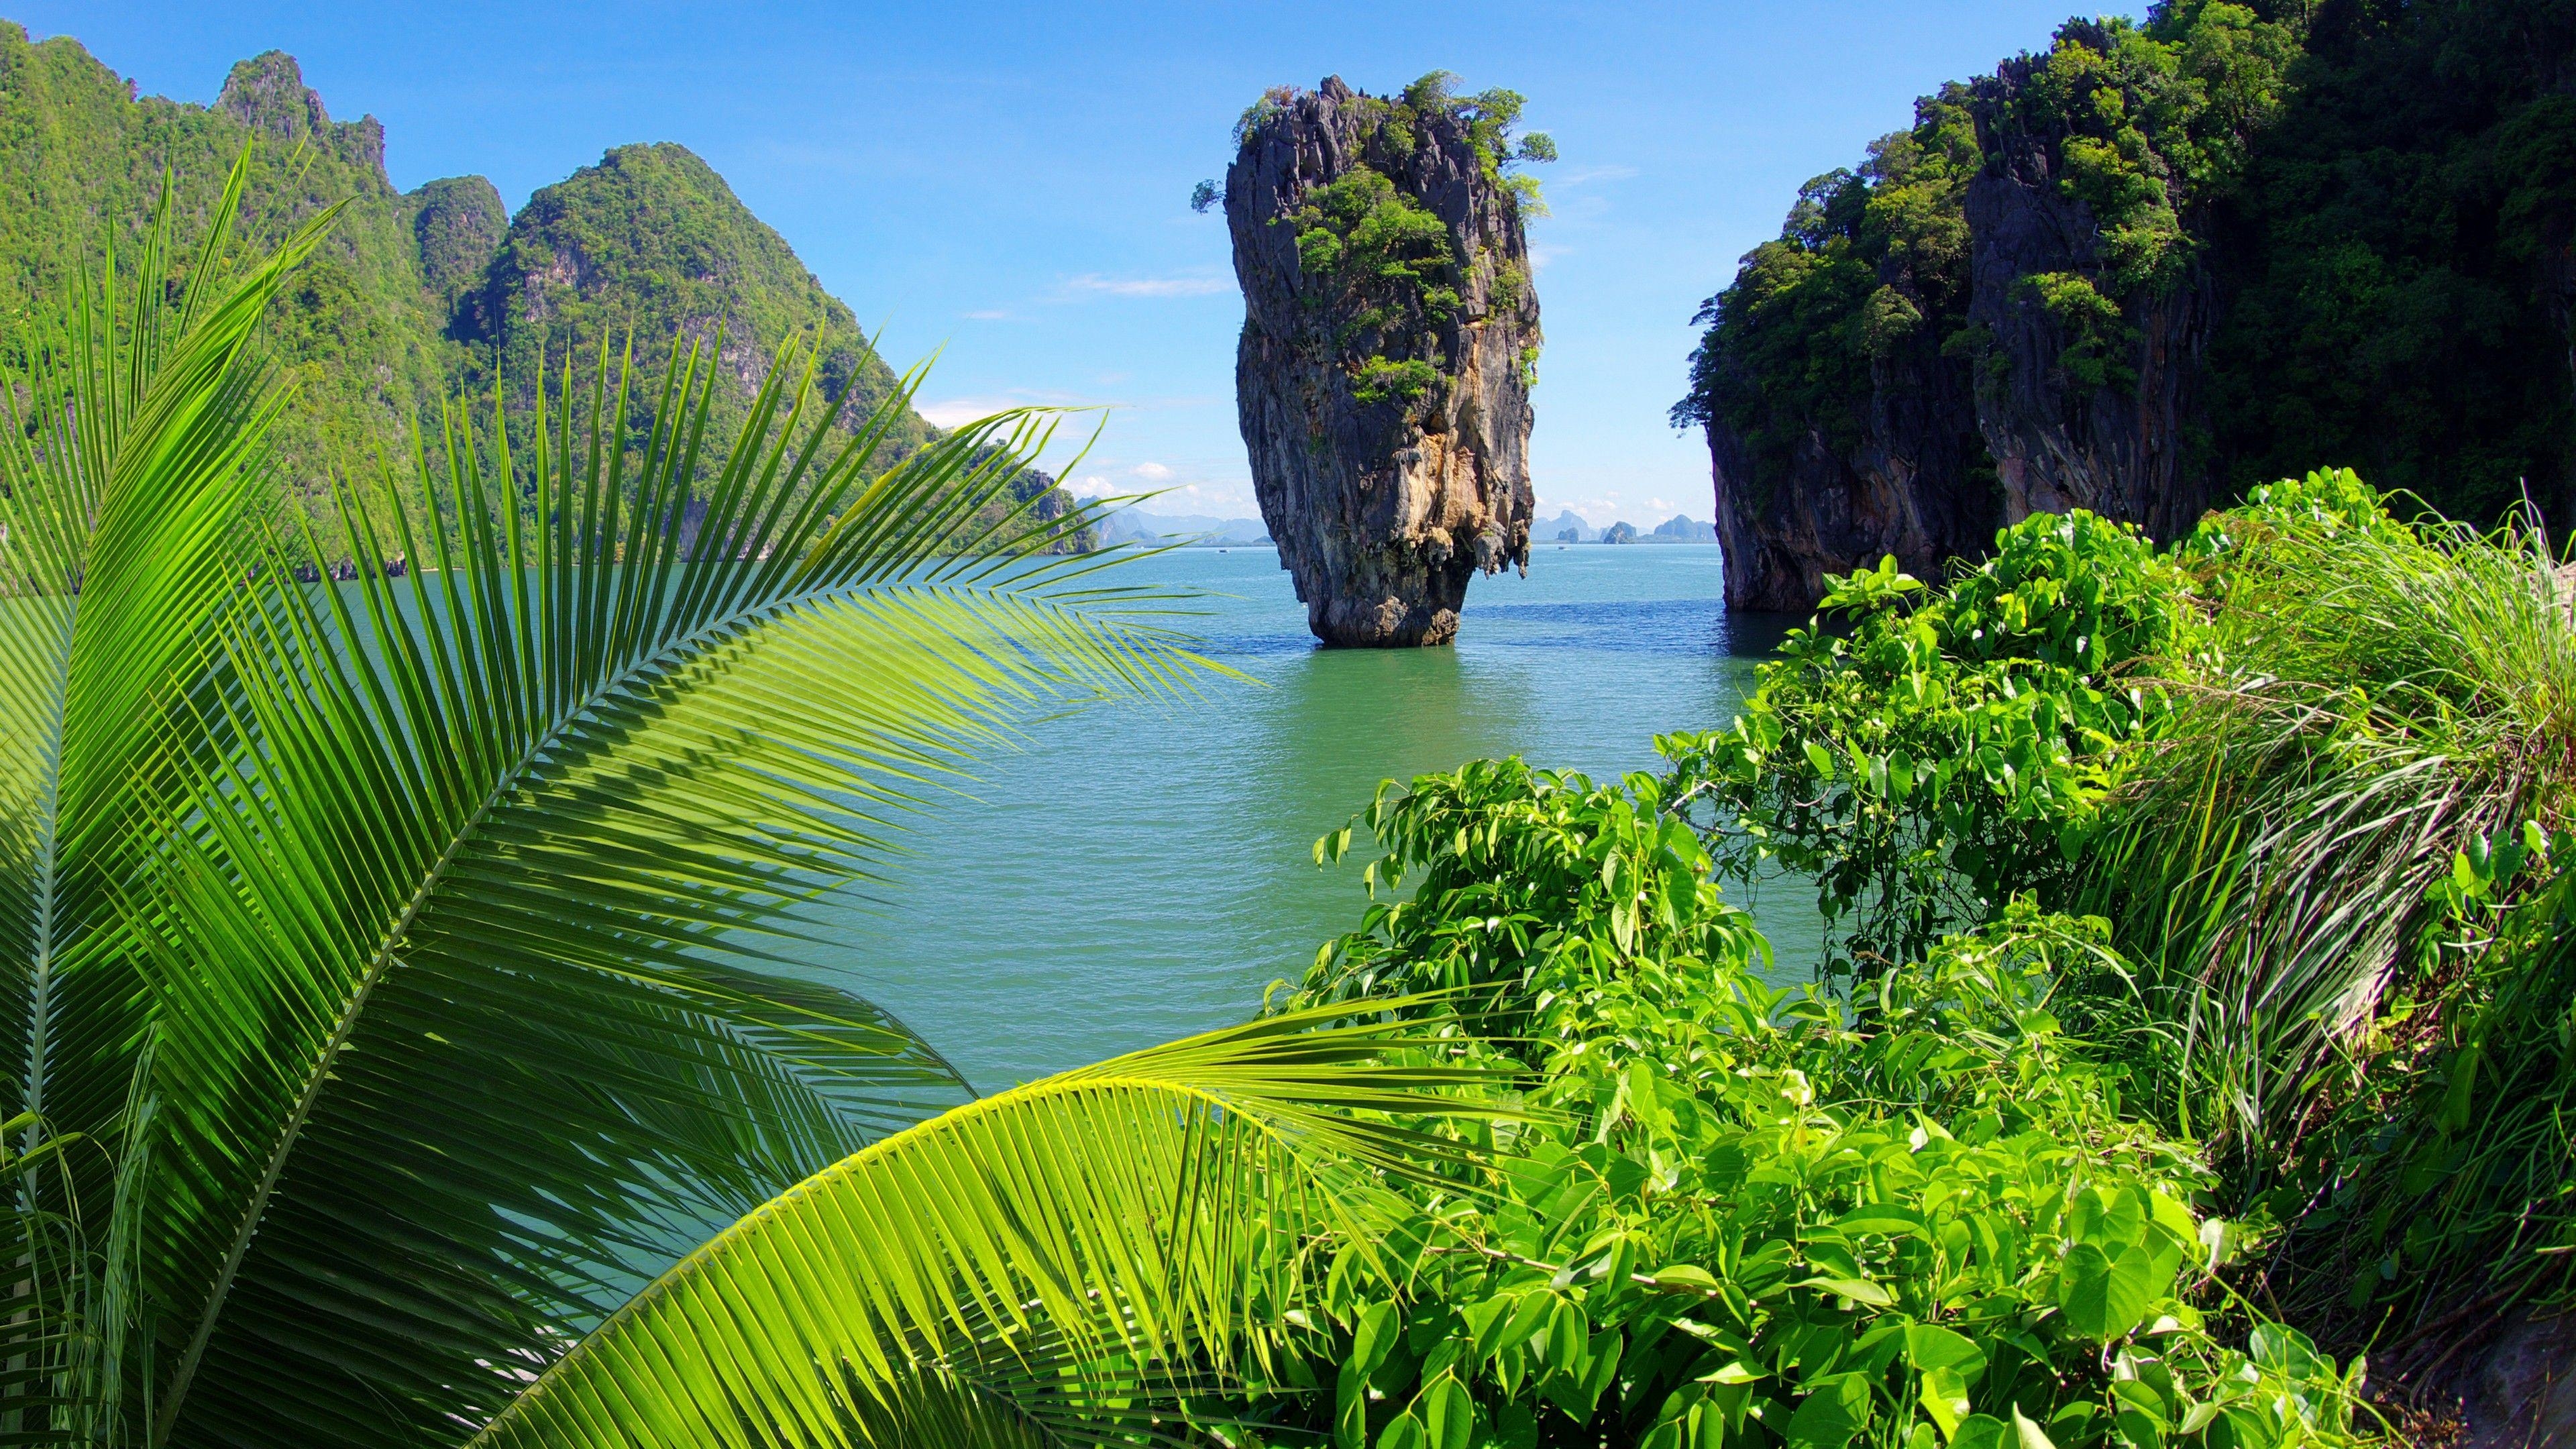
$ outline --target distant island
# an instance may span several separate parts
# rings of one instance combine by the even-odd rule
[[[1644,531],[1626,521],[1615,521],[1604,529],[1596,529],[1571,510],[1563,510],[1556,519],[1533,529],[1533,537],[1562,544],[1591,543],[1716,543],[1715,524],[1677,515]]]

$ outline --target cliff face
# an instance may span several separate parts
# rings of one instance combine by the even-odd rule
[[[1262,512],[1318,638],[1332,645],[1400,646],[1450,643],[1470,579],[1527,562],[1533,494],[1526,461],[1532,414],[1528,393],[1540,333],[1520,210],[1471,114],[1452,102],[1416,106],[1355,93],[1334,77],[1312,92],[1276,92],[1250,114],[1225,185],[1225,209],[1247,312],[1236,363],[1239,419]]]
[[[1986,364],[1977,370],[1976,420],[2001,482],[2006,521],[2078,508],[2141,525],[2153,537],[2169,540],[2187,531],[2213,501],[2206,467],[2190,467],[2185,435],[2219,309],[2214,283],[2204,268],[2187,266],[2164,284],[2110,297],[2119,319],[2081,310],[2088,293],[2052,307],[2048,279],[2103,279],[2114,270],[2103,255],[2101,219],[2066,183],[2065,131],[2031,127],[2019,102],[2048,57],[2023,57],[2006,63],[1975,86],[1975,111],[1987,161],[1965,192],[1965,215],[1972,242],[1971,325],[1980,329]],[[2069,26],[2101,49],[2110,44],[2098,31]]]
[[[1960,199],[1982,162],[1962,87],[1920,101],[1914,128],[1881,139],[1858,171],[1836,170],[1806,184],[1779,237],[1745,256],[1733,285],[1705,305],[1699,320],[1712,324],[1693,360],[1693,390],[1672,416],[1707,431],[1730,607],[1766,611],[1804,611],[1822,595],[1825,575],[1874,565],[1891,553],[1916,577],[1936,577],[1948,558],[1985,547],[2002,518],[1994,470],[1974,421],[1974,363],[1965,348],[1970,247]]]
[[[1707,424],[1727,601],[1731,609],[1787,612],[1808,610],[1824,594],[1826,573],[1848,573],[1891,554],[1916,577],[1937,578],[1945,560],[1984,547],[2002,521],[1989,464],[1974,429],[1970,369],[1930,345],[1873,363],[1869,396],[1857,439],[1839,445],[1821,429],[1807,428],[1789,444],[1784,477],[1770,478],[1746,432],[1718,417]]]
[[[2382,7],[2180,1],[2151,7],[2146,22],[2070,20],[2047,47],[1919,102],[1917,127],[1874,143],[1868,162],[1804,187],[1779,239],[1756,248],[1700,318],[1709,324],[1676,422],[1706,425],[1736,607],[1806,608],[1823,578],[1895,553],[1918,576],[1944,552],[1981,552],[1991,523],[2083,507],[2170,540],[2250,486],[2325,465],[2350,466],[2453,517],[2492,525],[2529,498],[2560,533],[2576,508],[2576,128],[2576,15],[2513,0]],[[1976,456],[1947,479],[1920,459],[1965,432]]]

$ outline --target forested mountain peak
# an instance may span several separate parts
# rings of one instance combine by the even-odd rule
[[[65,35],[34,42],[22,26],[0,19],[0,328],[69,285],[79,263],[112,243],[128,256],[168,177],[183,255],[212,209],[230,164],[247,143],[255,148],[240,223],[245,246],[268,246],[333,202],[348,203],[338,225],[272,309],[264,342],[297,387],[291,413],[274,438],[281,467],[314,499],[333,470],[371,469],[373,457],[458,395],[490,396],[496,367],[511,396],[532,404],[539,369],[633,344],[638,366],[658,370],[675,339],[721,348],[717,363],[735,385],[716,393],[717,428],[733,424],[783,344],[820,345],[819,381],[830,397],[856,386],[847,414],[854,425],[896,385],[851,314],[705,161],[676,143],[622,146],[532,197],[515,219],[487,177],[449,177],[397,192],[386,173],[384,129],[373,116],[337,122],[292,55],[274,49],[234,64],[211,106],[146,95]],[[904,452],[934,436],[928,424],[907,411],[889,446]]]
[[[372,159],[378,171],[382,170],[382,127],[371,114],[345,128],[332,122],[320,94],[305,85],[298,60],[283,51],[272,50],[233,65],[213,109],[265,137],[291,145],[316,138],[328,144],[347,138],[373,142]]]
[[[850,309],[823,289],[783,237],[753,214],[712,167],[681,144],[664,142],[613,147],[597,163],[537,192],[510,222],[472,297],[460,303],[454,328],[487,367],[496,359],[505,376],[531,387],[540,366],[559,370],[567,347],[595,348],[603,335],[616,347],[632,328],[639,361],[658,367],[672,338],[714,349],[716,364],[735,382],[736,407],[757,389],[780,345],[793,336],[821,348],[820,381],[828,397],[858,386],[847,414],[854,422],[892,390],[896,379],[870,346]],[[928,438],[928,426],[916,423],[901,440],[908,446]]]
[[[414,206],[413,226],[424,284],[452,306],[461,292],[479,285],[485,271],[499,249],[509,223],[509,210],[495,186],[485,177],[478,175],[433,179],[407,195]]]

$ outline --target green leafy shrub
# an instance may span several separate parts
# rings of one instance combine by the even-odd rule
[[[1363,362],[1354,378],[1353,397],[1364,405],[1391,401],[1409,406],[1424,397],[1439,381],[1439,373],[1432,363],[1417,359],[1394,361],[1381,357],[1370,357]]]
[[[2299,51],[2297,29],[2222,0],[2161,6],[2143,29],[2123,19],[2069,23],[1997,123],[2057,137],[2063,193],[2085,203],[2095,225],[2100,287],[2113,299],[2166,290],[2178,282],[2195,246],[2182,217],[2242,177],[2251,138],[2279,109],[2288,67]]]
[[[1831,969],[1906,958],[1947,932],[1981,924],[2015,893],[2059,891],[2122,779],[2120,747],[2149,729],[2162,701],[2123,672],[2135,660],[2181,648],[2196,626],[2187,575],[2132,528],[2080,512],[2035,516],[1998,534],[1995,556],[1935,591],[1883,561],[1877,569],[1832,579],[1823,609],[1848,627],[1793,629],[1731,727],[1659,740],[1691,805],[1709,827],[1721,874],[1748,883],[1778,868],[1814,881],[1828,923],[1849,922]]]
[[[2576,1003],[2576,926],[2568,911],[2570,738],[2576,738],[2576,642],[2567,592],[2529,532],[2400,520],[2379,493],[2346,469],[2266,485],[2168,551],[2086,515],[2032,519],[1999,537],[1996,558],[1932,590],[1884,566],[1836,582],[1828,605],[1845,627],[1796,632],[1732,728],[1664,741],[1676,767],[1664,797],[1698,813],[1720,874],[1749,879],[1778,864],[1816,881],[1828,916],[1853,922],[1826,968],[1852,973],[1861,998],[1948,932],[1990,930],[2016,897],[2105,918],[2125,970],[2062,978],[2049,1008],[2088,1043],[2127,1042],[2124,1108],[2207,1144],[2218,1172],[2213,1201],[2282,1235],[2263,1288],[2302,1324],[2347,1348],[2377,1338],[2401,1366],[2452,1351],[2469,1306],[2565,1300],[2575,1177],[2560,1125],[2576,1102],[2568,1045]]]
[[[1445,989],[1447,1001],[1407,1011],[1452,1018],[1461,1060],[1499,1056],[1534,1073],[1524,1121],[1491,1129],[1486,1169],[1450,1191],[1419,1190],[1417,1217],[1391,1240],[1411,1268],[1391,1292],[1338,1265],[1328,1274],[1330,1372],[1266,1383],[1245,1408],[1244,1439],[1328,1433],[1341,1445],[1888,1445],[2329,1444],[2353,1441],[2354,1372],[2345,1376],[2297,1335],[2233,1308],[2209,1277],[2241,1239],[2194,1207],[2211,1180],[2194,1152],[2126,1111],[2127,1049],[2069,1037],[2052,1010],[2057,991],[2119,971],[2100,927],[2015,904],[1990,930],[1951,938],[1847,998],[1764,984],[1765,947],[1708,877],[1710,861],[1650,776],[1607,787],[1504,760],[1382,791],[1364,822],[1386,853],[1366,874],[1373,892],[1413,881],[1411,897],[1372,905],[1361,930],[1327,947],[1289,1007]],[[1319,861],[1348,850],[1348,830],[1317,843]]]
[[[2041,308],[2068,338],[2057,360],[2069,380],[2085,388],[2128,387],[2136,382],[2136,372],[2129,359],[2139,333],[2125,322],[2120,307],[2080,273],[2056,272],[2031,275],[2018,284],[2018,291]]]

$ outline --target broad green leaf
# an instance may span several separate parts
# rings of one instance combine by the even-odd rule
[[[1970,1383],[1983,1373],[1988,1358],[1974,1341],[1956,1331],[1935,1325],[1909,1324],[1903,1329],[1908,1360],[1919,1370],[1953,1369]]]
[[[1893,1295],[1880,1285],[1863,1279],[1835,1276],[1819,1275],[1801,1281],[1795,1286],[1819,1289],[1873,1307],[1888,1307],[1895,1302]]]
[[[1857,1372],[1826,1376],[1812,1385],[1785,1427],[1785,1437],[1793,1449],[1844,1449],[1869,1426],[1872,1416],[1872,1393],[1867,1376]]]
[[[1468,1449],[1474,1430],[1476,1417],[1474,1403],[1466,1387],[1456,1378],[1443,1373],[1422,1394],[1422,1413],[1425,1426],[1425,1449]]]
[[[1832,754],[1812,738],[1802,743],[1803,752],[1810,765],[1821,778],[1831,780],[1837,776]]]
[[[1347,1366],[1350,1371],[1364,1378],[1372,1374],[1386,1359],[1401,1333],[1400,1309],[1392,1300],[1382,1300],[1371,1304],[1361,1313],[1353,1338],[1353,1346]]]
[[[1928,1231],[1921,1213],[1893,1204],[1871,1204],[1854,1209],[1837,1220],[1836,1226],[1846,1233],[1873,1233],[1889,1237],[1925,1236]]]
[[[1647,1276],[1660,1288],[1677,1288],[1715,1290],[1718,1286],[1718,1279],[1704,1268],[1690,1264],[1671,1264],[1656,1269]]]
[[[2014,1438],[2014,1426],[2000,1419],[1984,1414],[1973,1414],[1963,1420],[1958,1431],[1950,1440],[1950,1449],[2021,1449]]]
[[[2122,1249],[2116,1261],[2091,1243],[2079,1243],[2068,1249],[2058,1273],[2057,1298],[2070,1327],[2087,1338],[2106,1341],[2125,1336],[2142,1322],[2155,1292],[2152,1258],[2136,1246]]]
[[[1918,1395],[1919,1401],[1927,1414],[1940,1429],[1945,1441],[1953,1440],[1972,1409],[1968,1388],[1958,1371],[1950,1368],[1932,1368],[1922,1372]]]

